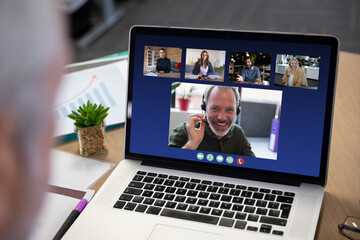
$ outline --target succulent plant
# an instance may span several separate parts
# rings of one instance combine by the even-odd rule
[[[84,104],[78,108],[77,112],[73,111],[72,112],[72,113],[67,116],[75,121],[74,125],[80,128],[101,125],[102,121],[106,118],[108,114],[107,111],[111,108],[105,108],[101,103],[98,107],[96,104],[92,104],[89,100],[86,105]]]

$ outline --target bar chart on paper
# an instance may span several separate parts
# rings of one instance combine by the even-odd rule
[[[89,101],[92,103],[101,104],[105,107],[110,107],[109,114],[106,120],[106,124],[109,125],[117,124],[125,122],[125,109],[127,85],[127,59],[115,63],[103,66],[68,74],[65,75],[61,81],[57,94],[54,109],[56,124],[55,137],[69,134],[74,132],[73,120],[68,118],[67,115],[76,110],[81,106]]]

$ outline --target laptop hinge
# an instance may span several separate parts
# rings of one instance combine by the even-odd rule
[[[237,170],[220,168],[217,166],[212,167],[210,166],[204,166],[203,164],[193,163],[195,162],[188,163],[180,162],[182,163],[163,161],[147,160],[143,160],[141,165],[162,168],[192,172],[215,175],[243,179],[259,181],[273,183],[300,187],[301,183],[301,178],[279,176],[274,174],[255,173],[254,171],[248,171],[250,172],[244,171],[240,172]]]

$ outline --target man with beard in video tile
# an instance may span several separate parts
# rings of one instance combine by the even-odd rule
[[[168,146],[188,149],[215,152],[255,157],[253,152],[244,132],[240,126],[234,124],[236,116],[240,111],[239,94],[236,88],[225,86],[213,86],[208,87],[204,92],[203,101],[201,108],[205,111],[205,114],[193,114],[189,115],[187,122],[181,124],[174,129],[169,140]]]

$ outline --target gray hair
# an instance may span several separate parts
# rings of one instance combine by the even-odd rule
[[[1,38],[0,45],[0,111],[9,110],[15,117],[17,132],[13,143],[18,145],[18,150],[21,155],[21,164],[27,169],[24,173],[32,175],[37,174],[38,169],[42,168],[39,163],[39,153],[34,149],[41,144],[40,139],[44,129],[53,121],[52,107],[53,102],[48,99],[53,99],[48,90],[49,82],[55,81],[55,79],[50,79],[50,74],[56,65],[65,64],[64,60],[67,59],[65,35],[59,10],[55,4],[59,1],[47,0],[0,0],[0,34]]]
[[[208,87],[207,87],[204,92],[203,95],[203,100],[206,105],[208,101],[208,99],[213,89],[216,87],[221,90],[224,91],[232,90],[234,92],[236,100],[236,107],[240,106],[239,105],[239,103],[240,95],[237,87],[224,86],[220,85],[212,85]]]

